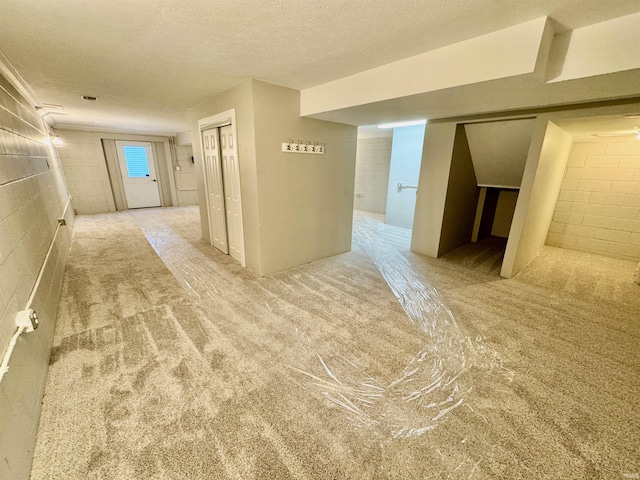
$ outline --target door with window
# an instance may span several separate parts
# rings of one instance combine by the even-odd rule
[[[116,141],[116,145],[125,194],[128,208],[135,208],[158,207],[161,205],[152,146],[150,142]]]

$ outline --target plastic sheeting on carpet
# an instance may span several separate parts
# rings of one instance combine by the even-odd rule
[[[361,249],[369,256],[396,297],[418,335],[424,339],[424,345],[390,383],[370,375],[344,352],[313,340],[303,326],[299,325],[292,334],[305,354],[295,355],[299,363],[287,365],[308,380],[326,400],[344,409],[347,419],[355,425],[372,429],[385,438],[407,438],[424,434],[446,420],[448,415],[467,401],[473,390],[473,382],[468,378],[470,371],[505,372],[497,355],[480,340],[463,335],[452,313],[442,301],[436,289],[421,275],[414,270],[408,261],[394,245],[406,241],[401,232],[394,232],[401,238],[390,238],[389,226],[368,218],[356,217],[354,223],[354,249]],[[205,304],[217,297],[241,299],[248,285],[203,259],[203,254],[161,222],[133,214],[134,218],[152,246],[186,291]],[[254,305],[255,310],[266,314],[264,305]],[[253,288],[262,288],[256,281]],[[276,275],[273,281],[280,281]]]
[[[473,392],[473,383],[466,378],[469,371],[475,369],[491,372],[509,373],[503,366],[496,353],[490,350],[481,340],[463,335],[450,309],[443,303],[437,290],[421,275],[416,272],[404,256],[384,238],[386,226],[366,218],[355,218],[353,246],[363,249],[374,263],[400,303],[410,321],[425,341],[424,347],[417,353],[392,382],[386,383],[370,375],[339,352],[326,356],[316,353],[318,363],[313,370],[294,369],[308,377],[326,399],[343,408],[354,423],[382,428],[384,432],[394,438],[405,438],[424,434],[445,420],[448,414],[462,405]],[[298,337],[310,349],[314,349],[304,332],[296,332]]]

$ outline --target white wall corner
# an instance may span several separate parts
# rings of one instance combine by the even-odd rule
[[[545,82],[549,77],[549,70],[553,62],[554,47],[558,46],[553,42],[557,37],[559,32],[563,30],[563,27],[550,17],[547,17],[543,29],[541,37],[537,56],[534,69],[534,78],[541,83]]]
[[[619,72],[640,69],[640,12],[630,15],[587,26],[563,33],[558,33],[554,38],[547,81],[551,83]]]
[[[510,232],[501,271],[501,276],[511,278],[536,256],[544,246],[560,189],[564,172],[572,146],[572,137],[561,128],[544,117],[540,117],[534,131]]]

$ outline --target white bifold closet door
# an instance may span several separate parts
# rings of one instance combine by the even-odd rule
[[[209,210],[210,228],[212,243],[215,247],[237,259],[244,265],[244,243],[239,168],[236,143],[232,125],[203,130],[202,135],[207,192],[207,205]]]
[[[240,191],[240,179],[237,153],[232,126],[228,125],[220,128],[219,130],[221,150],[226,218],[229,254],[244,264],[244,245],[241,202]]]
[[[224,192],[220,154],[218,138],[218,128],[212,128],[202,132],[202,138],[204,150],[204,163],[207,187],[207,206],[209,210],[209,214],[211,238],[211,244],[228,255],[227,231],[225,211]]]

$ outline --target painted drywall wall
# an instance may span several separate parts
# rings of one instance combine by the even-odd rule
[[[337,80],[303,90],[301,94],[301,115],[311,115],[339,109],[434,91],[496,79],[533,73],[540,60],[542,45],[546,45],[544,38],[552,35],[546,16],[531,21],[418,55]]]
[[[411,244],[411,250],[431,257],[437,257],[440,243],[444,211],[452,159],[452,155],[456,133],[456,122],[429,122],[426,126],[415,211]]]
[[[635,261],[640,260],[640,140],[632,136],[594,138],[593,140],[574,141],[546,242],[548,245],[585,251]]]
[[[638,51],[640,44],[640,12],[596,24],[583,27],[558,35],[554,41],[558,46],[557,55],[553,56],[550,61],[557,64],[549,67],[556,71],[552,82],[556,82],[640,68],[640,55]]]
[[[233,109],[236,111],[236,122],[238,157],[240,173],[245,253],[245,262],[248,269],[260,274],[262,269],[261,260],[260,229],[260,221],[258,209],[258,194],[254,124],[253,87],[253,81],[248,81],[224,93],[190,108],[187,113],[187,117],[191,126],[196,173],[198,200],[203,238],[210,243],[209,221],[206,205],[206,201],[202,152],[202,139],[199,133],[198,120]]]
[[[418,185],[425,130],[425,125],[416,125],[393,129],[393,137],[386,208],[386,223],[392,225],[404,228],[411,229],[413,226],[417,189],[413,188],[398,188],[399,183],[411,187]]]
[[[444,211],[440,242],[438,249],[438,256],[443,255],[471,241],[479,194],[480,190],[477,183],[464,125],[456,126]]]
[[[536,122],[520,191],[502,266],[501,276],[510,278],[535,257],[544,245],[551,222],[572,143],[572,137],[557,125],[545,118],[539,118]]]
[[[262,274],[266,275],[295,266],[351,250],[351,242],[357,128],[352,126],[300,117],[299,91],[255,81],[253,85],[255,125],[256,164],[257,168],[262,260]],[[281,144],[291,138],[326,144],[325,155],[281,152]]]
[[[517,202],[518,194],[518,190],[503,190],[499,192],[493,223],[491,230],[491,235],[503,238],[508,238]]]
[[[494,122],[471,123],[464,125],[472,157],[478,185],[483,186],[518,188],[520,186],[528,153],[533,128],[535,121],[531,119],[519,119]]]
[[[232,109],[236,110],[238,153],[240,170],[246,267],[260,275],[266,275],[311,261],[350,250],[355,166],[356,127],[303,118],[299,117],[299,91],[252,80],[190,109],[187,114],[194,131],[198,131],[198,120]],[[197,166],[198,194],[204,238],[210,241],[205,194],[201,139],[194,137],[194,154]],[[282,152],[281,144],[292,138],[326,144],[326,153],[322,155],[310,155]]]
[[[379,214],[385,214],[386,210],[392,142],[393,131],[389,131],[389,135],[382,137],[362,137],[358,135],[356,157],[354,209]]]
[[[47,144],[48,132],[39,115],[5,78],[0,77],[0,359],[4,356],[9,341],[15,330],[15,318],[18,311],[24,309],[54,236],[58,218],[62,216],[68,197],[63,171],[56,150]],[[41,322],[38,329],[19,338],[9,365],[9,370],[0,385],[0,478],[21,480],[29,477],[58,306],[67,253],[73,226],[73,212],[69,208],[65,217],[67,225],[60,228],[32,305],[38,314]]]

